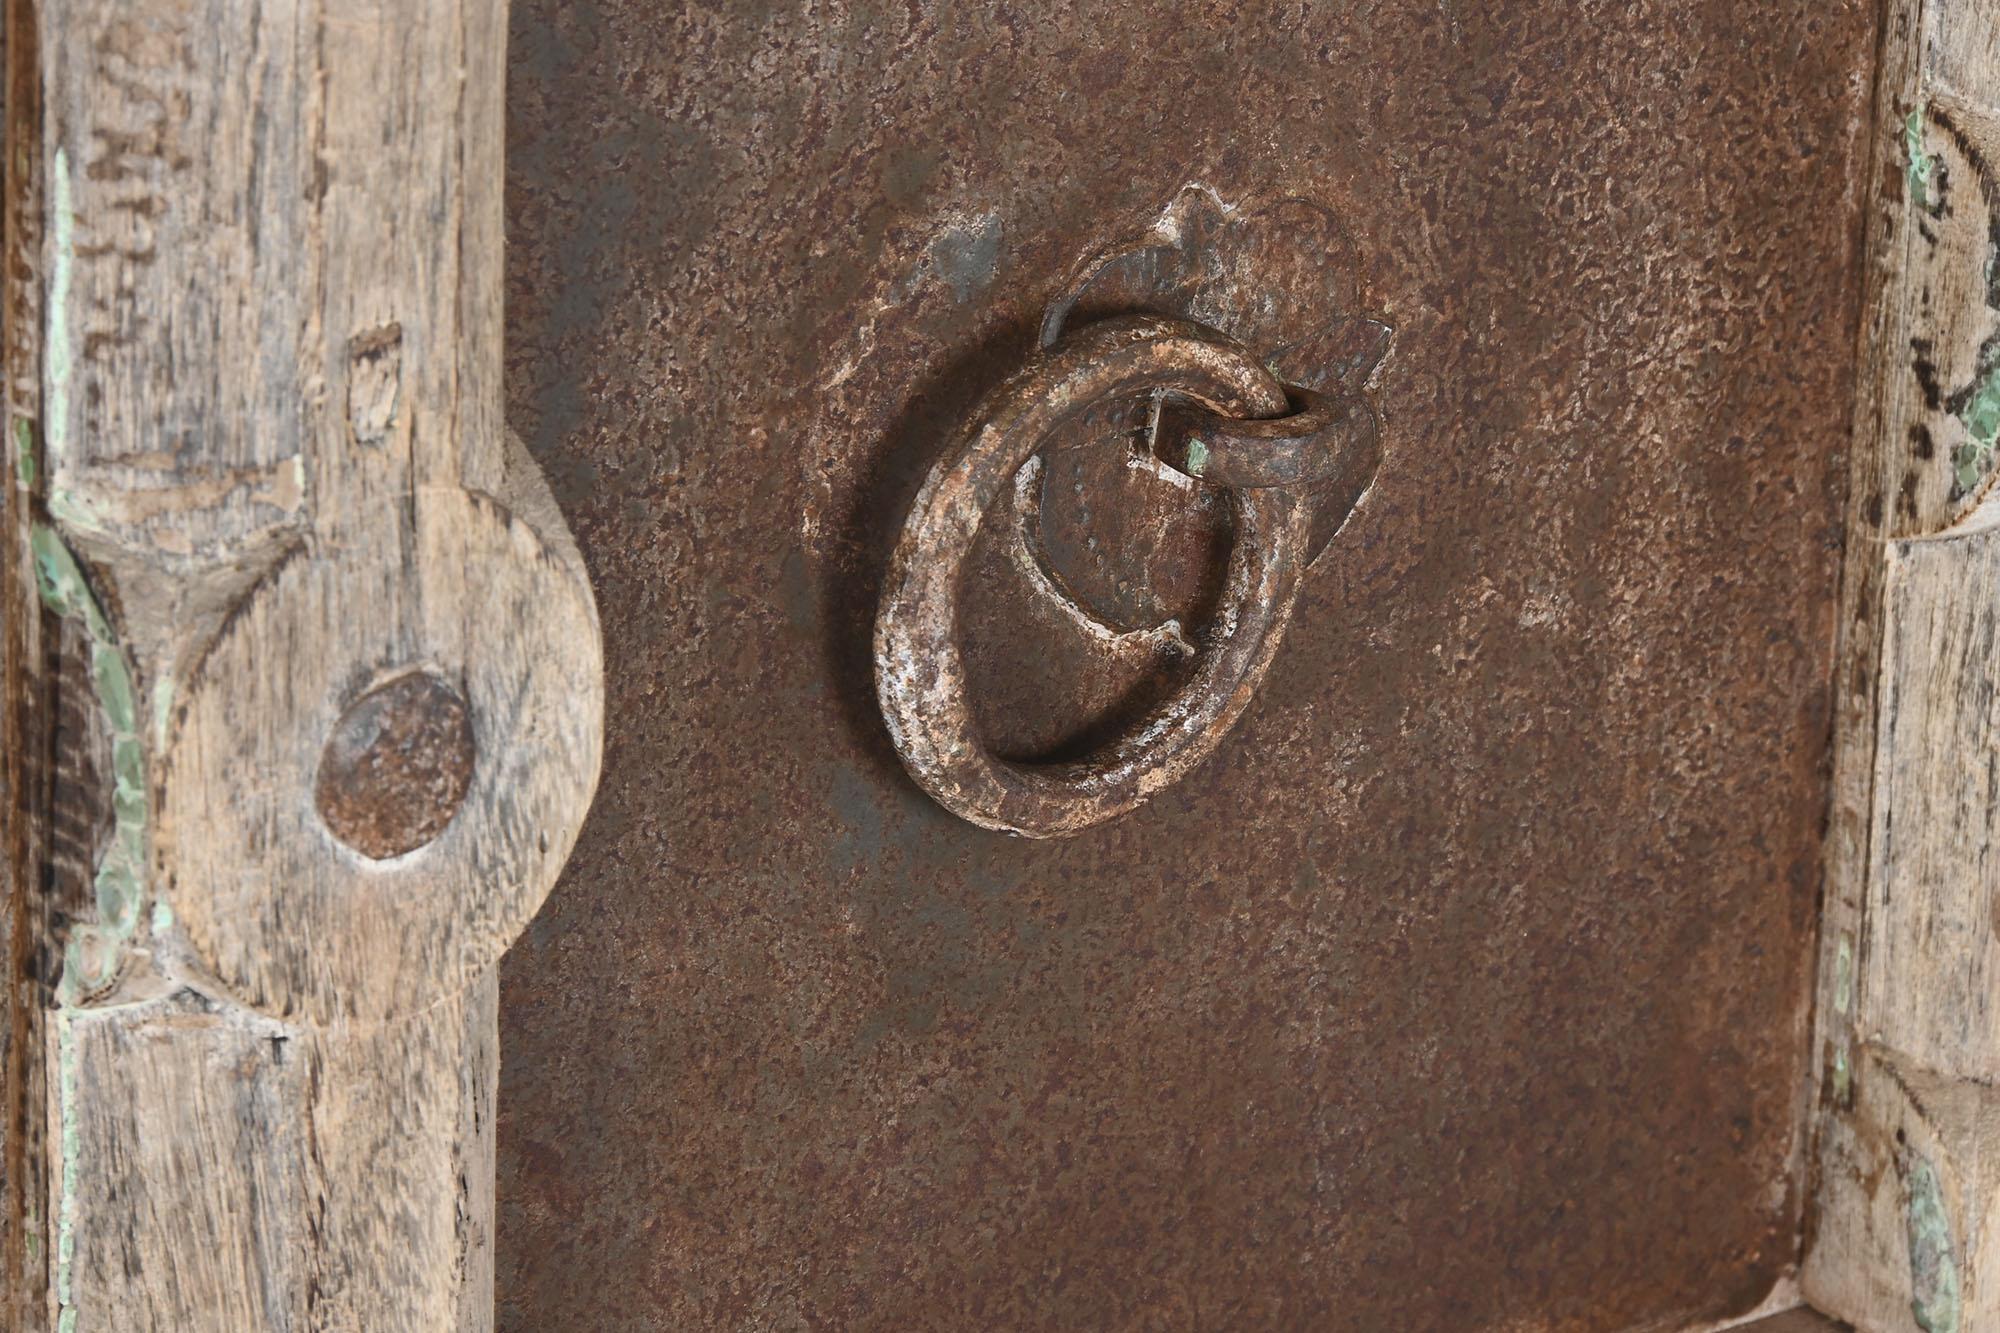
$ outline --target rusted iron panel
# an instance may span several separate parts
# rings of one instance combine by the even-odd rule
[[[566,878],[504,965],[498,1288],[503,1329],[926,1328],[1619,1329],[1747,1312],[1794,1259],[1799,1206],[1791,1184],[1825,773],[1839,495],[1856,311],[1859,149],[1875,12],[1860,0],[1572,3],[817,5],[515,0],[509,104],[510,409],[578,534],[602,603],[611,699],[604,783]],[[869,645],[885,566],[919,483],[983,393],[1017,369],[1096,258],[1149,234],[1162,248],[1093,289],[1078,318],[1142,303],[1287,347],[1316,330],[1394,330],[1368,385],[1382,424],[1374,484],[1304,577],[1283,649],[1215,755],[1136,811],[1067,838],[1033,842],[979,829],[938,807],[904,775],[877,706]],[[968,697],[995,754],[1073,754],[1178,688],[1191,660],[1152,628],[1212,612],[1231,537],[1228,500],[1112,465],[1132,422],[1098,419],[1043,457],[1036,542],[1055,581],[1028,578],[1001,523],[983,528],[961,589]],[[1078,606],[1117,632],[1082,633]]]

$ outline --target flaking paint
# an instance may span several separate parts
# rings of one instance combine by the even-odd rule
[[[52,528],[38,524],[30,534],[38,587],[44,604],[55,614],[81,622],[89,638],[92,689],[111,737],[113,792],[113,834],[102,852],[93,882],[97,921],[71,929],[58,995],[65,1005],[112,979],[121,950],[139,927],[144,902],[147,810],[144,749],[137,733],[138,717],[131,668],[77,561]]]
[[[69,413],[67,396],[73,368],[68,320],[75,256],[73,187],[67,152],[58,145],[52,160],[50,221],[52,240],[44,349],[48,394],[48,412],[44,438],[50,470],[55,471],[66,451]]]
[[[73,926],[67,943],[52,1021],[56,1040],[59,1138],[56,1289],[58,1333],[76,1333],[79,1313],[72,1302],[72,1269],[75,1247],[75,1199],[79,1181],[78,1062],[73,1026],[79,998],[114,977],[121,953],[140,923],[145,892],[146,800],[144,751],[137,734],[138,714],[131,667],[78,562],[52,527],[39,523],[29,533],[38,590],[43,603],[53,614],[80,622],[88,636],[93,693],[112,739],[113,833],[100,858],[93,883],[97,920]],[[104,974],[91,975],[92,947]],[[155,912],[155,929],[163,926]]]
[[[1950,1219],[1938,1177],[1928,1158],[1913,1154],[1908,1171],[1907,1227],[1911,1276],[1911,1308],[1916,1324],[1927,1333],[1959,1333],[1961,1325],[1960,1282]]]
[[[1920,101],[1905,122],[1904,133],[1906,156],[1906,177],[1910,200],[1914,206],[1923,209],[1931,208],[1930,183],[1934,173],[1934,163],[1924,146],[1924,127],[1926,115],[1926,105]]]
[[[18,484],[24,490],[32,490],[36,484],[38,472],[33,423],[25,417],[15,418],[13,435],[15,471]]]
[[[1954,481],[1961,492],[1970,491],[1985,473],[1992,460],[1996,438],[2000,436],[2000,366],[1992,366],[1982,373],[1965,405],[1955,414],[1971,438],[1953,452]]]

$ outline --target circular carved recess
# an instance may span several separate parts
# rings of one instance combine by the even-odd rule
[[[469,709],[461,694],[429,672],[409,670],[372,689],[354,702],[339,719],[322,755],[315,784],[315,804],[328,829],[346,845],[369,859],[384,860],[414,851],[434,840],[461,806],[474,772],[476,749]]]

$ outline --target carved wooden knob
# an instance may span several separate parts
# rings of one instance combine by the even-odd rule
[[[239,1000],[273,1015],[319,1022],[390,1019],[427,1008],[493,963],[539,907],[571,848],[595,789],[601,748],[602,666],[594,606],[580,570],[554,554],[528,524],[493,500],[452,486],[422,489],[410,505],[378,505],[355,528],[281,563],[252,591],[196,665],[171,717],[162,788],[160,884],[202,967]]]

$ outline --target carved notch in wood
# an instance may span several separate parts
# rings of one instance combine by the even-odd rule
[[[8,386],[10,611],[39,596],[44,612],[8,642],[10,696],[53,697],[80,758],[55,784],[19,784],[11,820],[75,830],[64,854],[16,839],[9,886],[47,984],[16,996],[13,1096],[33,1107],[9,1180],[10,1276],[24,1327],[477,1329],[490,1326],[497,961],[551,888],[589,807],[600,759],[603,691],[597,616],[582,562],[536,468],[504,432],[500,393],[504,7],[479,0],[69,0],[57,5],[14,2],[8,20]],[[15,708],[9,735],[49,734],[51,714]],[[47,912],[24,903],[42,876],[55,886]]]

